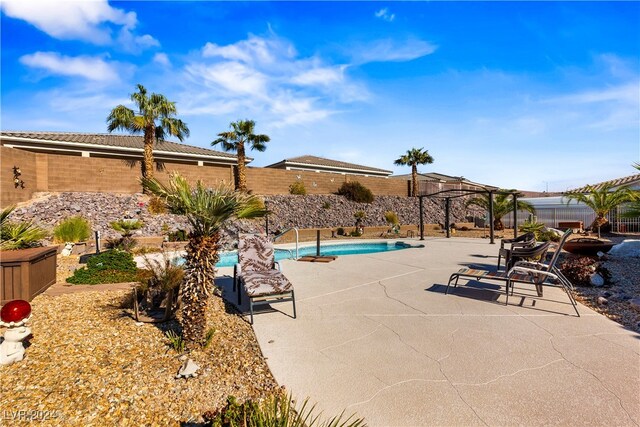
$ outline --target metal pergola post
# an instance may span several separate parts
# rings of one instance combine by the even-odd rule
[[[420,240],[424,240],[424,229],[423,208],[423,202],[424,196],[419,196],[419,215],[420,217],[419,222]]]
[[[517,216],[518,206],[517,197],[518,197],[516,193],[513,193],[513,212],[514,232],[514,238],[518,238],[518,214]]]
[[[493,191],[489,191],[489,220],[490,240],[490,244],[494,244],[495,243],[494,238],[494,211],[493,213],[494,208]]]
[[[450,198],[447,197],[445,200],[445,219],[446,237],[450,239]]]

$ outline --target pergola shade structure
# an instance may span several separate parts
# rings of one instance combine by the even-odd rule
[[[485,194],[489,196],[489,210],[488,208],[489,220],[490,244],[495,244],[493,204],[495,194],[511,195],[513,199],[513,206],[514,224],[517,224],[517,212],[518,192],[501,190],[497,187],[479,184],[462,179],[458,183],[447,182],[423,181],[419,182],[418,193],[419,200],[420,220],[419,228],[420,232],[420,240],[424,240],[424,231],[423,202],[424,198],[441,199],[445,200],[445,221],[446,237],[450,239],[450,205],[451,199],[456,199],[472,195]],[[517,237],[517,227],[514,227],[514,237]]]

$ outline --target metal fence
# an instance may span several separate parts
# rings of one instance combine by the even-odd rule
[[[555,208],[547,207],[542,208],[536,208],[535,220],[543,223],[548,227],[557,228],[560,222],[577,221],[582,221],[585,228],[589,226],[595,218],[595,213],[590,208],[574,207],[559,207]],[[621,206],[607,214],[607,218],[610,222],[612,226],[612,231],[621,233],[630,232],[640,232],[640,217],[630,218],[623,218],[622,214],[628,211],[628,207]],[[518,211],[518,226],[532,217],[529,212],[523,211]],[[503,224],[509,228],[513,227],[513,212],[502,218]]]

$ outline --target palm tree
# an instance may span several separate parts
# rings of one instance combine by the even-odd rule
[[[164,95],[153,93],[148,95],[147,89],[139,83],[137,86],[138,92],[130,95],[137,108],[137,113],[123,105],[116,106],[107,117],[108,131],[112,133],[115,129],[128,131],[134,134],[144,134],[144,159],[142,165],[142,178],[152,178],[154,162],[153,157],[153,148],[156,141],[162,139],[168,134],[176,137],[181,141],[190,134],[188,127],[182,120],[176,118],[177,110],[174,102],[169,101]]]
[[[598,231],[598,236],[600,239],[600,231],[602,226],[609,222],[605,217],[610,211],[623,203],[633,201],[635,198],[634,191],[626,187],[620,187],[612,191],[613,186],[610,184],[604,184],[598,188],[591,186],[586,187],[585,193],[572,191],[564,194],[569,200],[575,200],[586,205],[594,211],[596,217],[590,227],[593,231],[596,227]]]
[[[189,241],[186,248],[185,263],[185,278],[181,289],[183,302],[182,319],[183,337],[190,348],[205,345],[206,311],[215,276],[215,265],[219,258],[221,235],[221,229],[226,222],[233,218],[246,219],[264,216],[266,212],[263,202],[254,196],[234,191],[224,186],[213,189],[206,188],[202,181],[198,181],[194,187],[190,186],[186,179],[178,174],[173,174],[167,185],[163,185],[157,179],[142,178],[143,188],[163,201],[171,213],[185,215],[192,228],[188,235]]]
[[[417,165],[429,164],[433,163],[434,160],[430,154],[429,156],[428,150],[424,150],[424,148],[416,149],[418,148],[412,148],[403,155],[396,160],[395,160],[394,164],[399,165],[410,165],[412,168],[412,196],[416,197],[418,192],[417,177]]]
[[[264,152],[266,148],[266,143],[270,141],[270,137],[263,134],[254,135],[255,122],[252,120],[240,120],[230,123],[231,131],[218,133],[219,138],[211,143],[213,147],[218,144],[222,144],[222,148],[226,151],[235,151],[237,155],[237,170],[236,189],[243,192],[247,192],[246,179],[246,159],[245,144],[249,144],[249,147],[253,150]]]
[[[635,190],[637,191],[633,191],[633,202],[628,206],[628,210],[621,216],[624,218],[631,218],[640,217],[640,191]],[[640,171],[640,163],[636,163],[632,166]]]
[[[494,199],[493,203],[494,225],[494,230],[504,230],[504,225],[501,218],[513,211],[513,207],[512,193],[517,190],[510,189],[508,190],[499,190]],[[489,211],[489,193],[480,197],[476,197],[471,199],[466,202],[465,206],[470,206],[474,205]],[[517,204],[517,210],[526,211],[535,215],[535,208],[529,203],[518,199]]]

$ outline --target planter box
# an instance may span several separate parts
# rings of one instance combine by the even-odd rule
[[[19,299],[30,301],[37,295],[44,291],[56,281],[57,246],[8,251],[0,251],[0,304],[4,304],[10,300]]]

